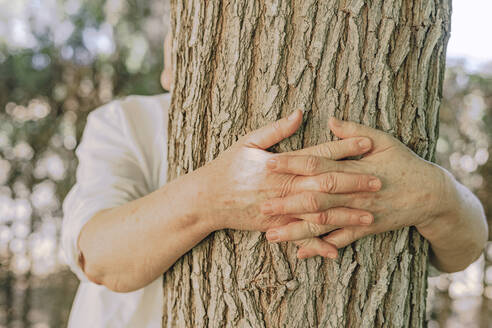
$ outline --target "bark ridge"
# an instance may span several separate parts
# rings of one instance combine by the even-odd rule
[[[438,133],[438,114],[441,101],[446,48],[450,30],[451,0],[263,0],[239,1],[223,0],[172,0],[173,60],[175,67],[174,86],[169,127],[169,180],[191,171],[211,160],[243,134],[300,108],[304,111],[304,123],[301,131],[274,149],[284,151],[326,142],[332,138],[326,124],[328,117],[333,116],[362,123],[392,133],[425,159],[433,160]],[[337,261],[319,259],[296,260],[294,245],[268,245],[261,233],[218,231],[180,259],[164,276],[164,327],[424,327],[428,245],[413,228],[399,231],[368,237],[344,249]]]

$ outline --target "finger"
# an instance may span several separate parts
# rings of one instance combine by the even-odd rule
[[[301,259],[311,257],[318,255],[323,257],[327,257],[335,260],[338,256],[338,251],[335,246],[319,238],[309,238],[302,240],[297,241],[294,243],[300,247],[297,253],[297,257]]]
[[[280,198],[273,198],[266,201],[261,204],[260,209],[263,214],[272,216],[275,215],[290,215],[321,212],[327,210],[328,208],[346,206],[350,201],[350,196],[339,194],[330,194],[319,192],[304,192],[302,193],[295,194]]]
[[[298,215],[297,218],[303,220],[322,225],[331,225],[339,227],[352,226],[365,225],[369,225],[374,222],[374,218],[372,214],[366,211],[356,209],[341,207],[331,208],[325,211],[317,213],[311,213]]]
[[[264,222],[258,226],[252,228],[251,225],[242,227],[240,226],[235,228],[238,230],[254,230],[264,232],[268,231],[269,229],[273,229],[287,225],[293,222],[295,222],[299,221],[299,219],[292,216],[286,215],[284,216],[271,216],[267,217],[262,220]]]
[[[282,140],[292,135],[299,127],[302,120],[302,112],[299,110],[295,110],[291,115],[286,118],[283,118],[257,130],[253,131],[244,137],[243,141],[246,146],[263,149],[266,149],[276,144]]]
[[[368,192],[374,192],[380,190],[382,183],[376,176],[351,173],[331,172],[314,176],[304,177],[296,177],[292,185],[292,192],[315,191],[333,194],[341,193]]]
[[[314,257],[319,255],[317,250],[313,248],[309,249],[301,247],[300,247],[297,252],[297,257],[300,259],[305,259]]]
[[[325,241],[336,246],[337,248],[341,248],[345,247],[358,240],[364,237],[373,233],[374,232],[370,229],[362,227],[347,227],[335,231],[322,238]]]
[[[372,139],[374,151],[381,148],[386,148],[394,145],[395,139],[388,134],[384,132],[364,125],[349,121],[343,121],[333,117],[329,118],[329,125],[331,130],[337,137],[342,138],[364,137],[368,137]]]
[[[313,237],[317,237],[332,231],[338,228],[338,227],[331,225],[321,225],[317,224],[307,221],[300,220],[277,228],[268,230],[266,233],[266,237],[269,242],[273,242],[296,241]]]
[[[337,160],[345,158],[352,156],[356,156],[361,155],[367,152],[371,149],[372,145],[371,139],[367,138],[351,138],[348,139],[333,141],[314,146],[291,152],[288,154],[297,155],[311,155],[325,157],[332,160]]]
[[[346,208],[333,208],[323,212],[303,215],[299,218],[309,217],[311,220],[297,220],[285,225],[275,227],[268,230],[266,234],[267,239],[271,242],[293,241],[322,235],[340,228],[340,227],[365,225],[366,226],[372,224],[374,220],[373,216],[367,212],[359,210]]]
[[[323,157],[311,155],[298,156],[294,155],[281,155],[279,156],[275,156],[267,161],[267,167],[273,171],[278,173],[282,173],[309,176],[337,170],[340,165],[335,161]]]

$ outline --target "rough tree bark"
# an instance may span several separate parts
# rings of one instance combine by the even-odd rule
[[[333,116],[379,128],[396,136],[424,158],[432,161],[438,133],[437,124],[450,23],[451,0],[207,0],[172,0],[173,58],[175,66],[175,85],[170,116],[169,178],[173,179],[210,161],[245,133],[286,115],[296,108],[304,110],[304,123],[301,131],[277,147],[276,151],[285,151],[325,142],[331,139],[326,120]],[[164,277],[164,327],[424,327],[428,245],[413,228],[396,232],[367,237],[344,249],[337,261],[320,259],[297,260],[293,244],[274,245],[266,243],[262,233],[218,231],[180,259]]]

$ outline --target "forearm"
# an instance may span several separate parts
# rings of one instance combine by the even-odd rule
[[[115,208],[102,211],[89,220],[80,233],[79,244],[84,260],[84,272],[92,281],[102,284],[115,291],[124,292],[132,291],[145,286],[169,269],[177,260],[214,230],[208,220],[203,219],[192,205],[196,203],[193,198],[199,197],[198,184],[188,176],[184,176],[143,197]]]
[[[432,264],[441,271],[446,272],[456,272],[464,269],[480,256],[485,246],[488,236],[488,230],[486,218],[481,204],[477,197],[468,189],[455,180],[453,176],[443,169],[439,168],[442,172],[443,176],[443,196],[441,197],[442,211],[431,224],[419,229],[420,233],[430,242],[431,250],[430,259]]]

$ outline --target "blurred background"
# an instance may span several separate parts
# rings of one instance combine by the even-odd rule
[[[77,163],[74,153],[83,131],[87,115],[93,109],[115,98],[131,94],[147,95],[161,93],[159,77],[162,66],[162,44],[165,31],[162,18],[168,9],[167,1],[110,0],[102,1],[70,0],[0,0],[0,328],[7,327],[65,327],[78,281],[67,269],[60,251],[61,205],[74,180]],[[461,181],[479,195],[490,217],[492,213],[492,163],[489,159],[492,143],[492,45],[485,35],[492,30],[492,2],[488,0],[454,0],[452,36],[448,50],[448,59],[437,153],[438,163],[452,171]],[[429,278],[428,309],[429,327],[492,327],[492,243],[482,257],[464,272]]]

